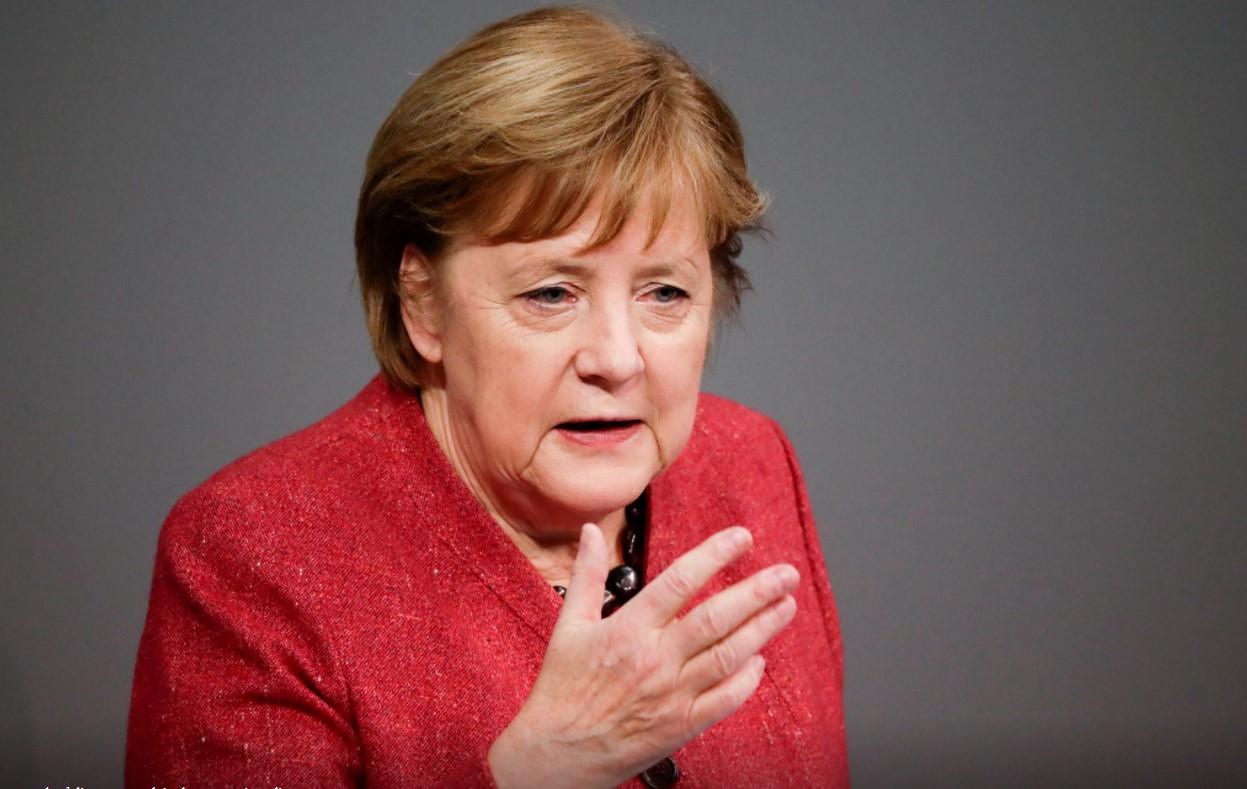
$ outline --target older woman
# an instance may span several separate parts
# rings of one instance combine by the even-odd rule
[[[746,281],[734,258],[763,205],[746,172],[739,126],[716,93],[672,50],[588,11],[547,8],[503,21],[471,37],[415,81],[382,126],[369,155],[355,238],[364,304],[381,374],[327,419],[230,464],[177,503],[163,528],[135,681],[126,761],[128,785],[340,786],[481,785],[518,786],[839,786],[847,784],[837,621],[811,513],[792,449],[774,421],[698,391],[714,320],[734,310]]]

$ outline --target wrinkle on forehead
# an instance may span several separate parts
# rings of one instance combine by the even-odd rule
[[[515,265],[510,273],[520,279],[538,278],[553,274],[563,274],[591,278],[599,267],[598,262],[584,259],[536,256],[525,260]],[[681,257],[669,260],[657,261],[643,265],[635,272],[638,277],[646,278],[670,276],[680,273],[690,276],[696,275],[698,266],[692,258]]]

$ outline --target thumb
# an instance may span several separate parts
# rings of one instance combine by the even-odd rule
[[[580,620],[599,621],[601,617],[603,591],[608,570],[605,541],[601,531],[595,524],[588,523],[583,526],[577,552],[567,590],[562,615]]]

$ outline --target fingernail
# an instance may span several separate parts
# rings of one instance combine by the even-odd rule
[[[738,547],[745,547],[749,545],[751,541],[751,534],[746,528],[739,526],[735,526],[731,531],[729,535],[733,546]]]

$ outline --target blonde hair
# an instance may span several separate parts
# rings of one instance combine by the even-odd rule
[[[715,90],[672,48],[599,13],[576,7],[551,7],[517,15],[482,29],[444,56],[412,83],[381,126],[369,153],[358,205],[355,234],[358,273],[371,342],[386,378],[397,387],[416,389],[422,361],[405,333],[401,312],[403,291],[398,275],[404,247],[412,243],[434,262],[452,240],[470,237],[488,242],[537,240],[557,236],[572,226],[595,196],[602,196],[600,215],[588,248],[610,242],[643,199],[653,206],[649,241],[657,236],[676,197],[690,196],[702,216],[715,279],[715,306],[720,317],[735,312],[749,280],[736,261],[741,249],[740,234],[758,229],[766,201],[748,177],[739,122]]]

